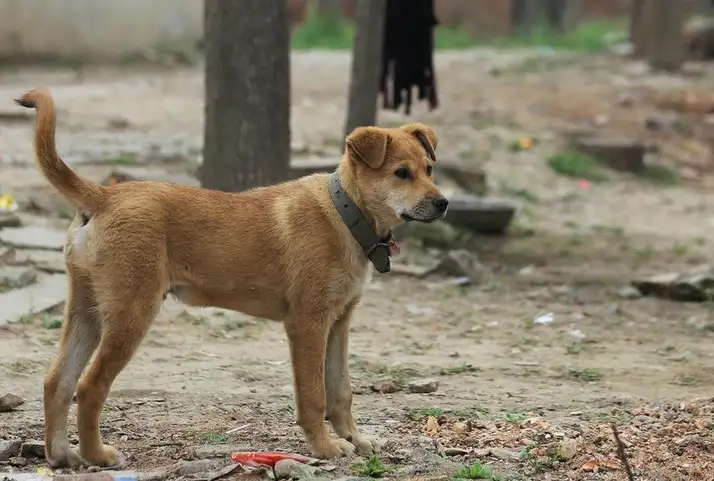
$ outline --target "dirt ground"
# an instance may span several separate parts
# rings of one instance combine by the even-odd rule
[[[608,55],[580,57],[531,51],[482,50],[436,54],[441,107],[432,113],[420,108],[409,119],[396,112],[379,113],[384,126],[415,119],[433,124],[442,138],[438,155],[481,165],[487,173],[490,194],[516,202],[519,214],[506,238],[478,238],[469,244],[489,273],[477,286],[459,287],[442,279],[420,280],[398,275],[376,275],[367,290],[352,329],[350,355],[358,423],[384,444],[381,459],[394,479],[454,479],[461,467],[480,463],[492,470],[483,479],[626,480],[609,424],[616,422],[637,480],[714,480],[714,312],[711,303],[684,303],[640,297],[625,289],[634,277],[682,270],[709,261],[714,212],[710,190],[707,112],[672,112],[661,101],[690,90],[705,97],[714,77],[714,66],[694,65],[686,76],[653,75],[641,63]],[[295,422],[288,351],[282,326],[232,312],[193,309],[168,301],[139,352],[115,384],[103,416],[102,434],[126,456],[128,470],[162,469],[182,459],[227,458],[236,450],[306,450]],[[203,89],[201,67],[170,68],[0,71],[0,111],[11,111],[11,99],[30,86],[50,86],[60,109],[59,149],[80,172],[99,180],[129,154],[177,154],[196,164],[200,159]],[[293,149],[321,156],[336,155],[346,102],[349,55],[317,52],[293,54]],[[27,401],[14,412],[0,414],[0,439],[42,439],[41,385],[44,372],[56,349],[59,333],[48,314],[0,329],[0,395],[10,390]],[[610,173],[607,182],[586,184],[551,171],[545,159],[563,147],[562,130],[587,125],[603,131],[637,136],[660,148],[647,158],[678,173],[682,180],[667,186],[634,175]],[[11,192],[23,201],[23,222],[63,228],[69,222],[58,213],[30,211],[25,201],[48,190],[32,164],[29,122],[0,120],[0,193]],[[357,458],[333,462],[324,477],[367,476],[368,470]],[[44,465],[42,458],[16,458],[0,462],[1,471],[32,472]],[[402,256],[412,262],[429,262],[435,252],[406,241]],[[427,394],[409,393],[410,380],[438,379],[438,390]],[[525,134],[539,140],[532,150],[513,153],[508,145]],[[397,393],[374,392],[378,384],[393,383]],[[537,317],[552,312],[553,322],[533,322]],[[650,118],[664,125],[652,129]]]

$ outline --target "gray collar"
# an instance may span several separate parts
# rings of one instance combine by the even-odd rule
[[[337,211],[350,231],[378,272],[383,273],[389,272],[391,267],[390,258],[390,248],[389,243],[393,241],[391,232],[384,238],[380,238],[374,231],[356,204],[343,189],[339,179],[339,171],[337,170],[330,175],[329,184],[329,192]]]

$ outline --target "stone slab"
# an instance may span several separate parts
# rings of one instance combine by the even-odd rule
[[[51,275],[41,279],[36,283],[24,288],[15,290],[0,294],[0,325],[16,322],[24,317],[46,311],[62,303],[66,299],[67,283],[67,277],[63,275]]]
[[[66,237],[66,232],[58,230],[48,229],[43,227],[31,226],[26,227],[8,228],[0,230],[0,243],[9,245],[19,249],[22,248],[51,250],[62,251]]]
[[[66,273],[66,267],[64,253],[55,251],[32,249],[21,249],[14,252],[14,264],[23,265],[33,265],[38,269],[50,273]]]

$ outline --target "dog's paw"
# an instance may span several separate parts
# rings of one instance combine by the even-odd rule
[[[328,438],[321,442],[315,443],[309,448],[312,455],[317,458],[326,459],[353,455],[356,449],[354,445],[345,439],[330,439]]]
[[[379,452],[381,447],[376,441],[359,435],[353,435],[350,441],[355,447],[356,451],[359,455],[366,456]]]
[[[101,449],[97,452],[87,453],[82,452],[82,457],[88,464],[103,467],[113,467],[119,465],[119,455],[116,449],[108,445],[103,445]]]
[[[77,451],[69,447],[65,447],[67,448],[55,450],[55,452],[50,453],[46,453],[46,459],[51,468],[63,468],[67,467],[72,468],[78,467],[84,463],[81,457]]]

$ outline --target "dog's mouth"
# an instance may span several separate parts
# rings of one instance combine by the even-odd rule
[[[436,216],[431,217],[427,218],[418,218],[405,213],[400,214],[401,219],[408,222],[414,221],[424,223],[431,223],[443,217],[441,213]]]

